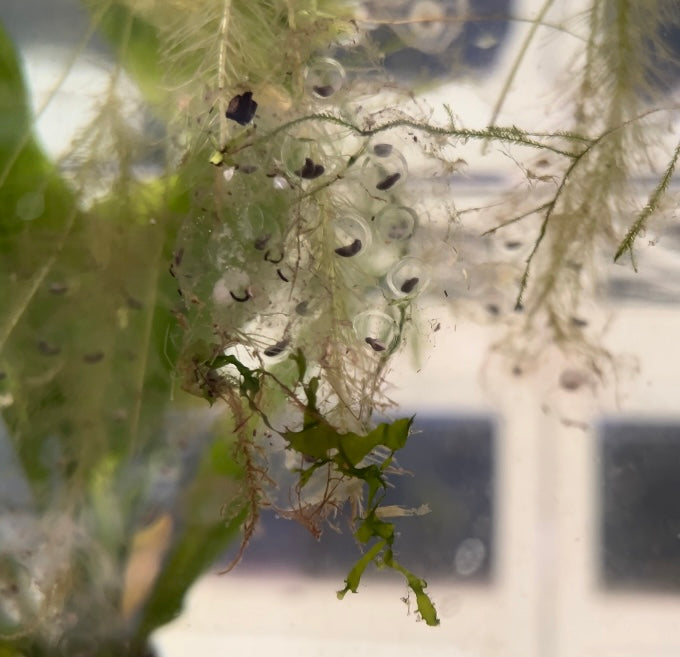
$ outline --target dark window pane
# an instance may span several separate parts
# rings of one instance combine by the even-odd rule
[[[406,448],[400,452],[398,465],[413,474],[392,477],[393,488],[387,494],[384,504],[412,507],[428,504],[432,512],[426,515],[396,519],[398,535],[395,545],[397,558],[407,567],[426,577],[434,575],[459,577],[468,580],[487,581],[491,573],[493,526],[493,471],[494,423],[488,418],[416,418],[413,434]],[[293,522],[277,518],[270,512],[263,514],[260,528],[248,549],[240,567],[245,570],[265,567],[293,569],[308,573],[345,574],[360,555],[347,525],[347,517],[337,519],[336,524],[342,531],[341,535],[328,528],[318,542],[304,528]]]
[[[602,494],[601,519],[602,544],[601,571],[605,586],[611,588],[645,589],[680,592],[680,424],[641,423],[608,423],[603,426],[601,441]]]

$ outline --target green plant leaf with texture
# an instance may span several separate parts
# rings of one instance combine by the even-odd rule
[[[187,587],[214,561],[233,536],[243,517],[239,510],[225,521],[218,510],[234,493],[240,467],[227,465],[229,455],[212,465],[211,450],[179,496],[177,522],[163,568],[140,619],[124,623],[117,612],[123,592],[121,574],[130,556],[134,537],[143,526],[139,515],[148,503],[149,479],[143,469],[156,467],[158,455],[167,448],[167,415],[173,390],[177,325],[171,313],[177,292],[168,272],[179,224],[187,209],[186,195],[171,178],[145,183],[125,180],[125,194],[96,201],[84,210],[56,167],[44,156],[31,136],[31,119],[18,62],[8,37],[0,29],[0,177],[0,201],[6,210],[0,219],[0,268],[3,302],[0,312],[0,367],[5,404],[1,413],[24,480],[30,487],[29,519],[49,535],[65,522],[73,523],[69,533],[86,536],[86,543],[54,556],[59,565],[39,575],[32,546],[26,543],[18,553],[3,553],[0,563],[2,590],[14,590],[22,612],[9,618],[0,610],[0,633],[0,649],[8,654],[49,654],[52,649],[43,621],[55,613],[83,619],[62,638],[70,642],[88,623],[103,655],[106,643],[125,643],[134,634],[141,655],[149,633],[179,610]],[[25,572],[34,578],[31,584],[50,593],[38,605],[23,593]],[[209,507],[204,515],[193,514],[199,503]]]

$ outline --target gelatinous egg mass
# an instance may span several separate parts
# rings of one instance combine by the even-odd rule
[[[353,327],[356,335],[358,339],[370,347],[374,352],[381,352],[392,348],[396,343],[398,336],[398,326],[395,320],[389,315],[384,312],[376,310],[369,310],[359,314],[354,318]]]
[[[408,174],[408,166],[406,160],[400,151],[388,143],[378,143],[373,145],[362,165],[361,172],[362,180],[364,184],[379,191],[387,191],[404,182]]]
[[[356,238],[352,243],[335,249],[335,253],[340,256],[345,257],[351,257],[357,255],[361,251],[362,245],[361,239]]]
[[[416,295],[420,293],[426,286],[429,280],[424,263],[417,258],[408,256],[401,259],[393,265],[385,277],[385,281],[392,296],[396,298],[402,298]]]
[[[330,58],[323,58],[315,61],[307,67],[305,74],[305,87],[308,93],[314,98],[321,100],[328,100],[343,88],[345,81],[345,71],[341,64],[335,60]]]
[[[415,212],[409,208],[402,206],[395,206],[391,205],[386,207],[379,213],[375,217],[375,223],[376,229],[381,238],[387,242],[398,241],[404,241],[411,238],[415,229],[417,221],[417,217]]]
[[[371,231],[363,219],[357,216],[350,215],[346,215],[338,218],[333,224],[334,242],[334,252],[338,255],[345,258],[353,257],[368,248],[371,240]]]

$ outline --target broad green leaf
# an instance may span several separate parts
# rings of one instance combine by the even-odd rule
[[[144,608],[136,632],[136,642],[142,647],[152,631],[175,618],[180,613],[186,593],[190,587],[216,560],[236,536],[247,515],[246,500],[240,498],[241,492],[237,479],[242,476],[242,469],[228,454],[233,452],[233,443],[222,435],[218,435],[210,449],[206,450],[202,463],[193,481],[182,489],[177,505],[179,532]],[[220,509],[227,505],[236,506],[228,517],[223,518]]]
[[[283,435],[288,442],[291,448],[310,458],[317,459],[323,459],[328,457],[329,450],[338,448],[340,439],[338,432],[330,425],[324,421],[319,420],[316,424],[307,427],[298,432],[285,432]]]
[[[362,436],[352,433],[342,435],[339,442],[341,453],[354,466],[377,447],[381,445],[395,451],[404,447],[408,439],[412,418],[403,418],[391,423],[382,423],[366,435]]]
[[[383,557],[383,561],[384,565],[400,572],[406,579],[408,585],[416,596],[417,607],[418,611],[427,624],[431,626],[436,626],[440,624],[435,608],[429,596],[425,591],[428,582],[420,578],[404,567],[394,559],[392,549],[387,549]]]
[[[357,592],[361,578],[365,570],[372,561],[374,561],[386,545],[386,541],[380,541],[361,557],[350,571],[345,581],[346,585],[344,589],[337,592],[337,598],[342,599],[348,591]]]
[[[327,457],[329,450],[338,450],[344,462],[350,466],[355,466],[377,447],[381,445],[394,451],[404,447],[408,438],[412,418],[404,418],[390,424],[386,423],[381,424],[366,435],[361,435],[351,432],[341,434],[329,424],[322,419],[318,419],[312,424],[297,432],[287,432],[283,435],[293,449],[311,458],[322,459]]]
[[[124,67],[129,75],[135,80],[147,101],[154,106],[160,106],[166,100],[164,77],[167,73],[163,68],[160,52],[161,43],[156,27],[142,18],[120,2],[112,2],[103,13],[98,24],[98,28],[114,47],[118,60]],[[97,6],[92,0],[85,0],[83,4]]]
[[[395,529],[394,524],[380,520],[375,516],[375,509],[364,518],[355,535],[360,542],[365,543],[372,537],[379,537],[390,543],[393,541]]]

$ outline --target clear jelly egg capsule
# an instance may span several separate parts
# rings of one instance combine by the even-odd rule
[[[370,245],[371,241],[371,233],[370,229],[364,220],[358,217],[350,215],[345,215],[340,217],[333,222],[333,248],[336,255],[345,258],[350,258],[365,252]]]
[[[399,242],[408,240],[412,237],[417,223],[417,215],[412,209],[404,206],[400,206],[388,205],[374,217],[374,224],[379,237],[386,242]]]
[[[408,165],[402,153],[391,144],[386,142],[376,142],[371,147],[362,167],[361,172],[362,181],[369,189],[379,192],[386,192],[399,186],[405,181],[408,173]]]
[[[411,4],[407,20],[401,24],[395,25],[393,29],[407,45],[420,51],[432,55],[442,53],[461,35],[464,28],[466,15],[469,11],[468,0],[417,0]]]
[[[401,259],[389,270],[385,278],[385,281],[392,296],[396,298],[403,298],[412,297],[422,292],[429,282],[429,276],[425,264],[417,258],[409,256]]]
[[[318,100],[324,101],[330,100],[344,87],[346,79],[346,75],[343,67],[339,62],[331,58],[321,58],[313,61],[306,69],[304,75],[304,83],[305,89],[309,95]]]
[[[373,351],[378,353],[387,351],[395,345],[398,337],[398,326],[396,321],[386,313],[374,310],[369,310],[361,313],[354,318],[353,325],[354,330],[359,340],[365,344]]]
[[[241,214],[241,226],[247,239],[251,241],[253,246],[256,250],[265,252],[267,249],[280,242],[280,228],[277,222],[269,216],[266,216],[261,207],[254,205],[248,205],[243,210]]]
[[[301,131],[286,136],[282,144],[281,157],[283,166],[288,174],[292,177],[299,180],[314,180],[325,174],[329,168],[329,155],[322,142],[322,136],[311,132]]]

